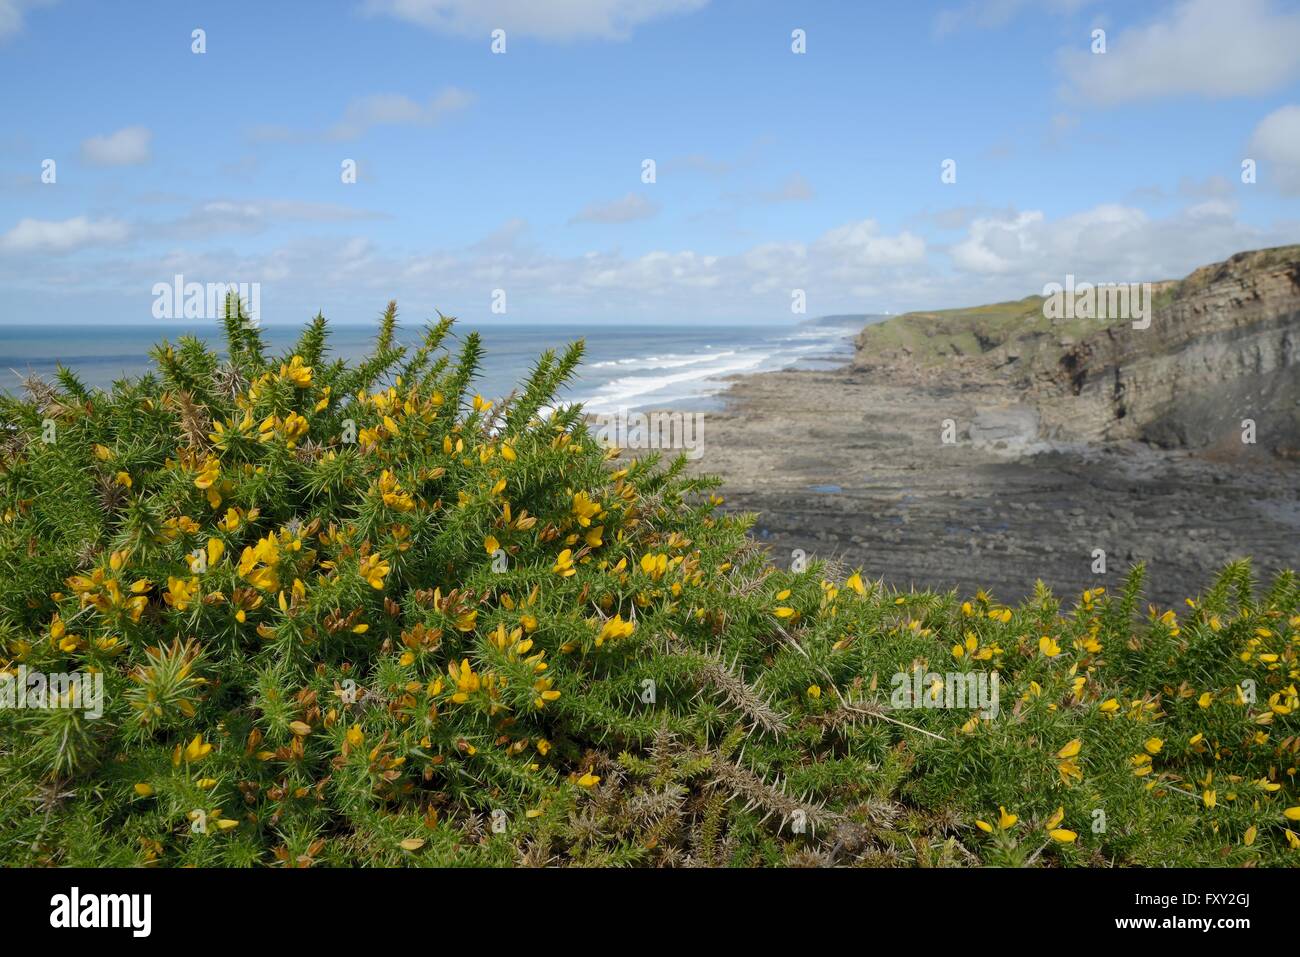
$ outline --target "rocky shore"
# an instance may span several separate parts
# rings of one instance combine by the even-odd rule
[[[1300,564],[1300,466],[1293,453],[1298,375],[1295,345],[1300,324],[1300,246],[1281,256],[1252,253],[1197,272],[1160,299],[1148,344],[1114,326],[1054,343],[1034,342],[1029,364],[1014,332],[1001,339],[984,335],[984,348],[958,356],[934,333],[926,337],[924,354],[880,346],[918,320],[909,315],[863,331],[854,363],[832,371],[781,371],[738,378],[727,394],[725,411],[709,413],[696,470],[723,476],[728,509],[757,513],[753,536],[771,546],[774,561],[787,567],[796,551],[841,562],[898,587],[989,588],[1000,600],[1019,600],[1039,578],[1061,593],[1117,584],[1136,560],[1148,563],[1148,600],[1172,607],[1205,586],[1226,561],[1250,556],[1260,577]],[[1236,428],[1247,412],[1260,424],[1260,441],[1242,444]],[[1176,428],[1182,407],[1196,428]],[[1117,414],[1113,383],[1124,383]],[[1092,363],[1080,377],[1080,355]]]

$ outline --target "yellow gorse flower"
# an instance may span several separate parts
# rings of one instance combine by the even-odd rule
[[[313,373],[312,368],[304,364],[302,357],[294,354],[288,364],[281,364],[279,372],[280,378],[290,382],[299,388],[305,388],[311,385]]]
[[[586,492],[576,492],[573,497],[572,510],[580,526],[587,527],[591,525],[593,520],[601,515],[603,509],[599,503],[592,501]]]
[[[167,590],[163,596],[165,602],[177,611],[185,611],[194,599],[199,589],[199,582],[197,578],[184,579],[169,577]]]
[[[220,474],[220,464],[217,459],[209,457],[204,463],[194,481],[194,484],[197,488],[205,490],[211,488],[218,478]]]
[[[394,474],[389,469],[384,469],[381,473],[378,485],[382,500],[385,505],[397,511],[404,512],[412,510],[415,506],[415,502],[412,496],[404,490]]]
[[[449,676],[455,684],[456,691],[451,696],[451,701],[461,704],[468,702],[470,695],[479,691],[482,686],[482,678],[472,668],[468,659],[464,658],[458,665],[455,661],[449,663],[448,668]]]
[[[639,563],[641,571],[655,580],[662,578],[668,569],[669,563],[667,554],[658,554],[648,553],[642,556]]]
[[[1074,780],[1082,780],[1082,772],[1075,758],[1080,754],[1082,742],[1077,738],[1070,741],[1057,752],[1058,764],[1058,771],[1061,781],[1067,784]]]
[[[1003,806],[999,806],[997,828],[1002,831],[1008,830],[1014,827],[1017,823],[1019,819],[1017,815],[1009,812]],[[977,820],[976,823],[979,828],[987,833],[992,833],[994,829],[992,825],[982,820]]]
[[[377,590],[384,588],[384,579],[391,571],[390,565],[377,554],[372,553],[361,559],[358,570],[361,577],[373,588]]]
[[[628,637],[634,632],[636,625],[634,621],[624,621],[619,613],[605,621],[595,640],[596,647],[600,647],[607,641]]]
[[[543,708],[546,703],[557,700],[561,697],[561,692],[552,688],[553,682],[551,678],[545,677],[536,680],[533,685],[533,689],[536,693],[534,700],[534,706],[539,709]]]
[[[953,645],[951,651],[954,657],[959,660],[965,657],[969,657],[975,661],[986,661],[992,658],[996,653],[1000,653],[1001,649],[996,646],[989,646],[981,647],[978,636],[973,632],[966,632],[962,643]]]
[[[572,550],[567,548],[560,552],[553,566],[552,571],[565,577],[569,577],[576,574],[576,570],[573,566],[572,555]]]
[[[1057,757],[1061,759],[1067,759],[1075,757],[1080,753],[1082,745],[1081,740],[1076,738],[1071,740],[1057,752]]]
[[[201,760],[205,757],[212,751],[213,747],[211,743],[204,742],[201,735],[196,734],[184,749],[182,756],[185,762],[190,763],[195,763]]]

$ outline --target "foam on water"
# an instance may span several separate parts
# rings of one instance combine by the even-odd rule
[[[765,336],[760,342],[745,348],[731,348],[690,356],[673,354],[633,357],[594,365],[591,369],[615,373],[610,378],[577,391],[573,398],[592,414],[611,414],[622,408],[632,409],[652,407],[678,408],[696,405],[728,388],[730,376],[796,366],[808,360],[842,360],[848,352],[844,329],[836,328],[797,330],[794,334]]]

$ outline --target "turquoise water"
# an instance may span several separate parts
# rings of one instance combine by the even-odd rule
[[[590,413],[610,413],[622,408],[668,407],[705,410],[716,406],[727,376],[795,366],[809,367],[842,362],[852,353],[848,338],[856,327],[610,326],[487,324],[478,327],[457,323],[458,336],[473,329],[482,335],[486,356],[475,388],[491,399],[505,395],[526,375],[539,353],[550,346],[559,349],[575,339],[586,339],[586,355],[577,380],[560,399],[582,402]],[[19,393],[21,377],[31,371],[48,378],[59,362],[75,371],[88,386],[106,388],[120,377],[137,375],[149,369],[148,349],[165,338],[173,342],[187,332],[220,346],[221,332],[213,323],[197,321],[190,324],[37,326],[0,324],[0,389]],[[355,359],[368,353],[375,327],[356,325],[332,326],[329,356]],[[297,340],[299,328],[267,326],[262,331],[273,355]],[[397,339],[405,345],[418,345],[423,329],[401,326]]]

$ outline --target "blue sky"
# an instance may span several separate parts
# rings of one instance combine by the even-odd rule
[[[808,313],[903,311],[1022,297],[1069,273],[1097,282],[1172,278],[1239,250],[1300,240],[1300,6],[1282,0],[829,2],[734,0],[348,0],[315,3],[0,0],[0,284],[6,292],[0,322],[151,321],[155,282],[259,282],[264,322],[297,323],[318,309],[337,321],[368,321],[390,297],[420,319],[438,309],[471,321],[791,322],[792,290],[805,291]],[[489,312],[495,289],[505,290],[506,315]],[[343,161],[357,162],[358,182],[340,182]],[[1105,30],[1106,53],[1091,53],[1092,30]],[[1244,159],[1256,160],[1257,182],[1240,181]],[[490,33],[505,29],[506,53],[493,54]],[[956,160],[956,183],[941,182],[943,160]],[[206,53],[192,53],[192,30],[206,31]],[[806,31],[806,53],[792,52],[792,30]],[[656,161],[656,182],[642,183],[642,160]],[[42,182],[42,162],[55,160],[55,183]]]

